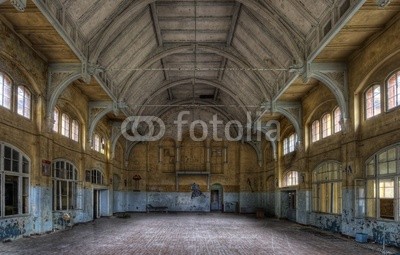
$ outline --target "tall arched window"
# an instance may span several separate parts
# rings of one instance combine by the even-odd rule
[[[57,133],[59,132],[59,114],[60,114],[58,109],[56,108],[55,107],[53,114],[54,121],[53,126],[53,131]]]
[[[16,215],[29,214],[29,193],[30,183],[29,179],[30,167],[30,161],[26,155],[25,155],[19,150],[9,145],[0,142],[0,210],[0,217]]]
[[[286,187],[293,186],[297,186],[299,183],[299,173],[296,171],[290,171],[285,174],[283,181],[283,186]]]
[[[312,123],[311,131],[312,141],[313,142],[315,142],[320,140],[320,122],[321,121],[317,120]]]
[[[294,152],[296,148],[297,139],[297,135],[295,132],[288,137],[284,139],[283,143],[283,147],[284,155],[288,154],[289,153]]]
[[[400,105],[400,71],[398,71],[389,78],[387,82],[387,105],[388,109],[391,109]]]
[[[94,150],[103,154],[105,153],[105,139],[99,135],[97,134],[95,134],[93,140],[93,148]]]
[[[0,72],[0,106],[7,108],[7,109],[11,109],[12,88],[11,80],[3,73]]]
[[[367,217],[382,218],[386,219],[399,220],[400,216],[400,172],[399,168],[400,164],[400,145],[396,145],[379,152],[367,161],[366,166],[366,203],[361,203],[366,205],[365,212]]]
[[[70,137],[70,118],[67,114],[63,113],[65,114],[62,114],[61,123],[61,134],[66,137]]]
[[[31,94],[29,90],[23,86],[18,86],[17,93],[17,113],[20,115],[25,117],[29,119],[31,116]]]
[[[313,211],[318,212],[325,213],[340,214],[342,205],[342,190],[341,169],[341,165],[337,162],[329,161],[323,163],[316,168],[313,172],[312,190],[313,200]]]
[[[373,85],[366,91],[365,96],[366,120],[381,113],[381,89],[380,85]]]
[[[76,209],[77,201],[77,178],[78,172],[75,166],[71,163],[67,161],[63,160],[58,160],[53,163],[53,209],[57,211],[58,210],[67,210]]]
[[[90,175],[90,180],[86,180],[89,181],[93,184],[103,185],[104,183],[104,178],[102,172],[98,170],[92,170],[90,171],[91,177]]]
[[[334,133],[338,133],[338,132],[342,131],[341,120],[342,116],[341,112],[340,107],[336,107],[333,113],[334,119],[333,121],[334,125],[333,124],[334,128]]]
[[[331,116],[330,114],[324,114],[321,120],[322,122],[322,138],[325,138],[331,135],[332,133],[332,125]]]
[[[72,137],[71,137],[73,141],[79,142],[79,130],[80,130],[78,121],[74,120],[73,119],[71,128],[72,133]]]

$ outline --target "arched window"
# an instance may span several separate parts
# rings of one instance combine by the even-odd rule
[[[366,162],[366,190],[365,195],[366,203],[363,202],[363,197],[358,198],[358,203],[362,205],[365,204],[365,212],[367,217],[382,218],[386,219],[399,220],[400,216],[400,172],[399,168],[400,164],[400,145],[396,145],[377,153]]]
[[[72,122],[72,137],[71,137],[73,141],[79,142],[79,130],[80,130],[78,121],[74,120]]]
[[[334,118],[333,123],[334,123],[333,127],[334,125],[334,133],[338,133],[338,132],[342,131],[341,120],[342,116],[341,112],[340,107],[336,107],[334,110],[333,114]]]
[[[294,133],[288,137],[284,139],[283,144],[284,155],[295,151],[297,140],[297,135],[298,134]]]
[[[71,163],[67,161],[63,160],[58,160],[53,163],[53,208],[55,211],[60,210],[67,210],[76,209],[76,205],[77,183],[77,178],[78,172],[75,166]]]
[[[61,134],[66,137],[70,137],[70,118],[67,114],[63,113],[65,114],[62,114],[61,127]]]
[[[99,135],[97,134],[94,135],[93,144],[93,148],[94,150],[103,154],[105,153],[105,139]]]
[[[299,183],[299,173],[296,171],[290,171],[285,174],[283,181],[283,186],[286,187],[293,186],[297,186]]]
[[[313,142],[315,142],[320,140],[320,122],[321,121],[317,120],[312,123],[311,131],[312,141]]]
[[[59,132],[59,110],[56,108],[55,107],[53,114],[54,121],[53,126],[53,131],[57,133]]]
[[[389,78],[387,82],[387,105],[388,109],[391,109],[400,105],[400,71],[398,71]]]
[[[17,113],[20,115],[25,117],[29,119],[31,116],[31,94],[29,90],[23,86],[18,86],[17,93]]]
[[[325,213],[340,214],[342,205],[342,190],[341,169],[341,165],[337,162],[333,162],[329,161],[323,163],[316,168],[313,172],[312,186],[313,206],[313,211],[318,212]]]
[[[331,116],[330,114],[324,114],[321,120],[322,122],[322,138],[325,138],[331,135],[332,133],[332,125]]]
[[[381,89],[380,85],[373,85],[375,86],[372,86],[366,91],[365,96],[366,120],[381,113]]]
[[[91,170],[91,174],[89,182],[91,182],[93,184],[103,185],[104,184],[104,180],[102,172],[98,170]]]
[[[0,106],[4,107],[8,109],[11,109],[12,88],[11,80],[4,74],[0,72]]]
[[[5,209],[0,211],[0,217],[16,215],[29,214],[29,193],[30,183],[29,179],[30,167],[30,161],[27,156],[23,154],[20,150],[6,144],[0,143],[0,205],[0,209]]]

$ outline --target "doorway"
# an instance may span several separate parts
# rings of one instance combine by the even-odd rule
[[[291,221],[296,221],[296,191],[283,191],[281,194],[281,209],[282,207],[281,214],[282,218],[285,218]]]
[[[93,219],[97,219],[103,216],[110,216],[112,213],[112,205],[110,205],[109,193],[110,193],[108,189],[103,189],[99,188],[93,190]]]
[[[218,184],[214,184],[211,188],[211,193],[210,200],[211,198],[210,205],[210,210],[213,212],[222,212],[223,210],[223,189],[222,185]]]
[[[94,190],[93,193],[93,220],[100,218],[100,190]]]
[[[289,191],[288,197],[289,196],[288,202],[289,202],[288,214],[287,218],[292,221],[296,221],[296,191]]]

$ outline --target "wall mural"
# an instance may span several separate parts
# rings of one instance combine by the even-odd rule
[[[192,194],[191,199],[199,197],[206,197],[202,192],[200,189],[200,186],[198,184],[194,183],[191,186]]]

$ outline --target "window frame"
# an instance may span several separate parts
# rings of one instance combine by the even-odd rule
[[[55,133],[60,133],[60,110],[56,107],[55,106],[53,113],[53,126],[52,131]]]
[[[17,86],[16,87],[16,100],[15,111],[18,115],[30,120],[31,118],[32,120],[32,101],[33,95],[31,91],[25,86],[21,85]],[[20,89],[21,89],[23,93],[22,98],[23,106],[22,104],[22,109],[20,109]],[[26,100],[30,100],[29,101],[27,104]],[[20,110],[22,110],[22,113],[20,113]],[[27,109],[27,113],[26,111]]]
[[[322,139],[324,139],[332,135],[332,127],[333,123],[332,120],[332,116],[330,113],[326,113],[322,115],[320,123],[321,126],[320,127],[321,134],[320,137]]]
[[[385,83],[384,90],[384,97],[386,101],[385,106],[385,108],[387,112],[398,109],[400,106],[400,81],[399,83],[400,77],[400,69],[396,69],[390,73],[389,74],[385,80],[384,85]],[[393,99],[397,101],[393,107],[391,108],[389,108],[389,89],[388,87],[390,79],[394,76],[396,76],[396,89],[395,87],[397,94],[393,97],[395,98]]]
[[[336,134],[342,132],[342,113],[341,108],[338,106],[334,108],[332,114],[333,119],[332,121],[333,127],[332,132],[333,130],[332,134]],[[338,111],[340,113],[338,117],[337,115]]]
[[[73,119],[71,123],[71,129],[70,127],[71,137],[70,137],[74,142],[78,142],[79,144],[80,138],[80,123],[75,119]]]
[[[93,185],[98,185],[102,186],[105,185],[104,179],[104,175],[102,171],[98,169],[94,169],[90,170],[90,183],[95,184]]]
[[[54,212],[59,211],[63,211],[78,210],[78,185],[79,181],[78,180],[79,172],[75,165],[71,162],[67,160],[63,159],[58,159],[53,161],[52,166],[52,209]],[[64,172],[64,177],[60,177],[56,176],[56,167],[59,162],[61,171],[60,172]],[[72,169],[72,178],[67,177],[69,169],[67,169],[67,163]],[[63,208],[63,197],[65,197],[67,202],[66,205],[66,209]],[[66,195],[63,195],[62,187],[64,183],[66,190]],[[70,201],[72,197],[72,202]]]
[[[71,138],[71,117],[66,113],[62,113],[61,116],[61,135],[68,138]]]
[[[340,162],[332,160],[328,160],[321,163],[312,171],[312,211],[316,213],[322,213],[336,215],[341,215],[343,207],[343,194],[342,189],[343,187],[342,182],[343,178],[341,168],[342,164]],[[318,175],[328,174],[329,175],[333,175],[331,174],[337,171],[337,178],[323,179],[317,179]],[[326,196],[322,197],[322,191],[325,191],[325,195]],[[329,169],[333,167],[337,167],[337,170]],[[328,169],[322,172],[324,166]],[[335,199],[339,203],[335,204]],[[317,172],[321,171],[321,174]]]
[[[31,210],[30,205],[30,200],[31,196],[30,192],[31,182],[30,175],[32,171],[31,167],[32,167],[31,159],[22,151],[16,147],[10,144],[4,142],[0,142],[0,208],[0,219],[4,219],[23,216],[28,216]],[[6,187],[6,176],[10,176],[18,178],[17,197],[17,207],[18,213],[14,214],[6,215],[6,196],[5,191]],[[7,171],[4,169],[5,163],[5,147],[8,147],[11,151],[10,161],[11,171]],[[12,164],[15,163],[15,158],[13,158],[13,151],[16,151],[18,154],[18,172],[12,171]],[[27,173],[24,173],[24,165],[26,163],[28,164]],[[24,181],[27,181],[27,187],[24,193]],[[24,202],[26,207],[24,209]]]
[[[317,119],[313,121],[311,125],[311,142],[314,143],[315,143],[321,140],[321,121],[318,119]],[[317,124],[318,122],[318,129],[317,131],[316,129],[317,127],[313,126]]]
[[[375,84],[372,84],[365,89],[363,100],[364,100],[364,119],[367,120],[368,120],[377,116],[381,115],[383,112],[383,94],[385,94],[385,92],[382,88],[382,85],[378,83],[373,83]],[[379,88],[379,97],[379,111],[377,114],[375,111],[375,91],[374,93],[375,88]],[[370,116],[368,116],[368,102],[369,98],[367,98],[367,93],[368,95],[369,91],[372,91],[372,99],[371,97],[372,103],[371,107],[372,111],[372,115]]]
[[[0,71],[0,77],[3,85],[7,84],[5,82],[7,79],[9,83],[9,105],[8,107],[4,105],[5,97],[4,98],[5,92],[5,86],[4,86],[1,88],[0,89],[2,89],[2,95],[0,98],[0,107],[1,107],[7,110],[12,111],[13,105],[13,93],[14,83],[12,79],[9,75],[4,72]]]
[[[92,145],[92,149],[97,152],[101,154],[105,155],[106,145],[106,140],[103,136],[98,133],[94,133],[93,136]]]
[[[375,153],[365,161],[365,182],[366,184],[365,189],[366,191],[365,214],[359,216],[363,217],[389,221],[400,221],[400,144],[395,144],[384,148],[380,150]],[[381,212],[381,200],[386,198],[381,198],[380,189],[380,183],[384,180],[393,180],[393,214],[394,218],[382,217]],[[394,161],[395,163],[395,173],[390,173],[388,169],[386,173],[380,173],[380,167],[383,167],[386,163],[386,167],[390,167],[390,163]],[[395,159],[393,160],[387,158],[386,161],[380,161],[379,157],[394,149],[395,153]],[[373,184],[373,188],[371,190],[373,194],[371,198],[368,195],[369,187],[368,183]],[[373,206],[374,211],[369,213],[368,208],[369,204],[370,202]],[[371,172],[371,166],[375,169]]]
[[[297,133],[291,133],[290,135],[286,137],[283,141],[283,155],[287,155],[296,151],[296,146],[298,142],[298,138]]]
[[[297,187],[299,184],[300,173],[298,171],[292,170],[291,171],[287,171],[284,175],[283,179],[283,183],[282,187],[286,188],[289,187]],[[293,174],[297,175],[295,176],[291,175]],[[294,180],[295,180],[293,184],[292,181]]]

